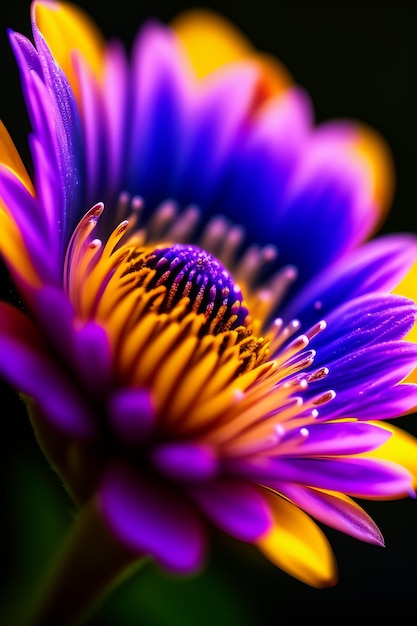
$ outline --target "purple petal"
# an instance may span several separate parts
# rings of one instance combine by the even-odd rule
[[[246,482],[229,478],[225,478],[205,484],[201,487],[190,488],[186,489],[194,501],[213,523],[226,532],[242,541],[249,542],[254,542],[265,532],[269,529],[272,523],[272,518],[268,506],[259,489]]]
[[[311,396],[330,388],[336,390],[336,396],[330,403],[320,407],[320,418],[335,418],[341,416],[363,418],[361,411],[362,406],[367,407],[372,397],[375,403],[376,396],[383,405],[385,392],[391,399],[391,389],[409,375],[417,367],[417,345],[400,341],[395,341],[363,348],[326,363],[330,371],[325,378],[314,383],[306,395]],[[379,418],[378,406],[375,404],[375,417]],[[403,399],[410,399],[410,388]],[[415,391],[415,400],[417,400],[417,385]],[[320,360],[315,364],[321,366]]]
[[[133,68],[130,82],[131,90],[129,97],[131,101],[131,122],[128,138],[128,191],[134,195],[140,194],[145,200],[145,207],[154,207],[172,196],[173,187],[187,124],[188,106],[187,63],[175,37],[171,31],[150,21],[142,30],[134,46],[133,53]]]
[[[314,341],[314,347],[317,351],[322,362],[333,360],[335,354],[340,356],[368,345],[402,339],[411,329],[416,321],[417,307],[413,301],[403,297],[390,294],[371,293],[346,302],[331,312],[326,318],[327,327],[324,332],[318,334]]]
[[[167,443],[157,445],[152,451],[151,458],[153,463],[159,472],[174,480],[178,480],[188,482],[192,482],[206,480],[213,477],[218,472],[218,463],[213,451],[210,447],[191,442],[184,443]]]
[[[360,399],[360,420],[366,420],[377,418],[379,420],[392,419],[405,414],[413,410],[417,407],[417,390],[415,384],[406,384],[402,383],[390,389],[383,386],[379,393],[375,390],[370,393],[364,394],[362,393]],[[346,414],[350,410],[349,405],[344,407],[340,404],[337,412]],[[351,411],[355,411],[354,404]],[[333,407],[335,414],[337,407]],[[333,410],[330,405],[328,410]]]
[[[229,69],[223,68],[221,72],[215,73],[201,85],[201,90],[196,96],[188,122],[188,131],[182,139],[185,151],[183,168],[179,174],[178,198],[182,204],[196,203],[204,209],[214,201],[224,174],[224,170],[235,148],[239,135],[244,130],[252,111],[259,75],[256,66],[243,64]]]
[[[108,143],[106,151],[108,161],[107,165],[108,179],[108,193],[110,198],[116,198],[126,187],[125,175],[126,167],[126,147],[127,135],[130,131],[128,117],[128,62],[122,45],[114,41],[109,43],[107,47],[105,67],[106,71],[104,78],[104,106],[106,107]]]
[[[271,243],[271,228],[275,233],[275,224],[278,219],[277,210],[301,151],[311,131],[313,120],[312,108],[306,93],[298,87],[287,90],[265,103],[250,121],[246,130],[239,138],[227,172],[221,193],[216,202],[216,209],[236,223],[241,224],[246,228],[248,241],[263,244]]]
[[[338,455],[357,454],[372,450],[383,444],[386,440],[390,438],[391,433],[385,429],[369,424],[358,422],[337,422],[326,424],[314,424],[305,429],[308,433],[300,445],[298,434],[297,439],[298,444],[293,451],[286,452],[286,456],[294,454],[298,456],[331,455]]]
[[[45,227],[45,222],[42,218],[39,204],[15,175],[7,168],[0,164],[0,196],[12,215],[21,233],[32,262],[38,273],[44,280],[58,283],[58,278],[57,265],[51,261],[51,256],[44,251],[48,249],[49,239]]]
[[[74,437],[87,438],[94,436],[96,432],[96,427],[87,405],[72,383],[71,375],[64,372],[54,360],[35,325],[20,311],[5,303],[0,303],[0,373],[13,387],[36,401],[51,424],[64,433]]]
[[[348,494],[352,496],[368,498],[389,498],[413,494],[411,474],[401,466],[394,463],[358,458],[322,459],[289,459],[270,460],[263,463],[246,463],[245,468],[248,472],[253,471],[265,484],[275,488],[275,481],[294,483]]]
[[[73,334],[74,345],[73,350],[77,374],[84,384],[86,388],[92,392],[101,394],[105,393],[110,382],[111,370],[112,366],[111,359],[112,356],[108,334],[104,328],[97,323],[91,321],[85,323],[80,329],[76,328]]]
[[[123,463],[112,463],[105,471],[99,490],[100,503],[103,516],[110,528],[125,545],[141,554],[150,555],[169,570],[179,574],[191,574],[202,565],[205,546],[205,535],[202,523],[196,512],[179,492],[136,471]]]
[[[73,350],[74,309],[67,296],[61,289],[47,286],[35,292],[32,297],[31,308],[38,323],[58,354],[65,359],[71,359]]]
[[[327,316],[334,309],[343,303],[373,291],[389,292],[397,285],[414,263],[417,252],[417,238],[412,235],[399,235],[395,234],[380,237],[362,246],[330,266],[314,278],[280,313],[284,320],[290,321],[295,318],[301,321],[304,327],[308,327]]]
[[[34,23],[33,32],[38,49],[36,52],[29,40],[17,33],[10,33],[10,40],[20,71],[23,90],[33,131],[39,146],[42,146],[43,160],[54,170],[55,186],[42,190],[43,185],[48,185],[48,178],[42,176],[42,163],[37,162],[40,153],[39,148],[32,154],[38,191],[46,198],[50,195],[55,199],[55,203],[46,207],[48,213],[54,224],[60,223],[61,228],[58,240],[61,246],[61,254],[71,231],[79,218],[80,206],[84,208],[81,200],[83,192],[83,153],[80,121],[74,97],[66,77],[56,62]]]
[[[302,509],[321,522],[344,533],[366,542],[377,545],[383,546],[384,542],[383,538],[377,526],[366,512],[354,502],[350,502],[334,495],[298,485],[283,484],[277,484],[277,490],[282,494],[290,499]]]
[[[105,113],[99,84],[90,67],[79,54],[75,53],[73,59],[75,69],[80,86],[81,98],[82,122],[84,137],[85,174],[86,178],[86,193],[85,206],[96,204],[97,200],[104,201],[107,185],[108,172],[106,170],[107,153],[109,149]]]
[[[367,177],[360,163],[352,157],[348,147],[357,132],[356,127],[345,122],[330,122],[316,129],[310,141],[306,143],[297,167],[280,207],[276,228],[277,238],[275,242],[279,248],[281,261],[284,265],[296,261],[300,279],[304,282],[367,238],[378,217],[378,210],[374,203]]]
[[[116,392],[111,397],[109,401],[109,418],[111,427],[119,439],[127,446],[136,446],[143,443],[147,439],[151,433],[155,422],[155,410],[148,390],[140,389],[129,389]]]

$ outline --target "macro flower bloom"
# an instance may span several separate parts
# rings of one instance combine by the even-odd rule
[[[393,186],[390,153],[378,134],[358,123],[344,120],[315,125],[309,98],[277,61],[252,49],[245,38],[219,16],[195,10],[180,16],[169,27],[152,20],[141,28],[129,57],[118,40],[106,43],[91,20],[75,5],[44,0],[32,2],[33,43],[19,33],[9,31],[32,129],[29,139],[33,175],[28,174],[4,126],[0,132],[0,248],[23,305],[0,303],[0,373],[25,399],[39,444],[82,512],[92,506],[114,540],[135,559],[147,554],[172,573],[191,573],[203,565],[211,525],[244,542],[254,544],[279,567],[308,584],[319,587],[335,584],[337,576],[334,555],[317,521],[367,542],[383,545],[382,533],[356,500],[414,497],[417,483],[417,441],[387,421],[411,411],[417,406],[417,386],[407,379],[417,366],[417,346],[404,338],[415,325],[416,303],[394,291],[417,259],[417,238],[409,233],[374,237],[389,207]]]

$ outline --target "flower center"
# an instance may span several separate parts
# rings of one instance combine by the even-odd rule
[[[209,253],[194,245],[175,244],[171,246],[157,247],[149,252],[149,248],[140,251],[128,271],[137,273],[138,286],[146,285],[147,291],[163,286],[165,291],[158,307],[160,312],[170,311],[184,298],[189,299],[188,310],[205,316],[204,332],[212,334],[223,332],[247,325],[249,319],[248,310],[243,300],[242,292],[219,261]]]

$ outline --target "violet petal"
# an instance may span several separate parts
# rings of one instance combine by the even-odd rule
[[[143,555],[149,555],[153,557],[167,569],[178,574],[191,574],[202,565],[205,546],[205,535],[202,523],[197,513],[180,493],[169,488],[164,484],[153,480],[121,462],[114,462],[106,468],[99,490],[99,501],[103,516],[110,528],[123,544]]]

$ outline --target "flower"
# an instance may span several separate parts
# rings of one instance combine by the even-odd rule
[[[334,554],[315,520],[362,540],[383,545],[381,533],[356,499],[391,499],[414,495],[417,483],[416,440],[387,421],[411,411],[417,406],[417,386],[407,380],[417,365],[417,345],[403,338],[415,327],[416,304],[395,290],[417,258],[417,237],[407,234],[373,237],[389,208],[392,190],[391,158],[385,143],[374,131],[351,121],[334,121],[315,127],[309,98],[276,61],[257,51],[223,19],[210,13],[187,12],[168,27],[150,20],[137,35],[130,61],[119,42],[105,43],[91,20],[75,5],[44,0],[32,2],[34,45],[20,33],[10,32],[32,128],[30,140],[33,174],[30,178],[4,126],[0,134],[0,248],[23,303],[22,309],[3,302],[0,306],[0,374],[25,397],[38,441],[82,512],[93,507],[111,537],[135,558],[147,554],[173,573],[191,573],[203,565],[210,525],[244,542],[253,543],[279,567],[308,584],[319,587],[337,582]]]

